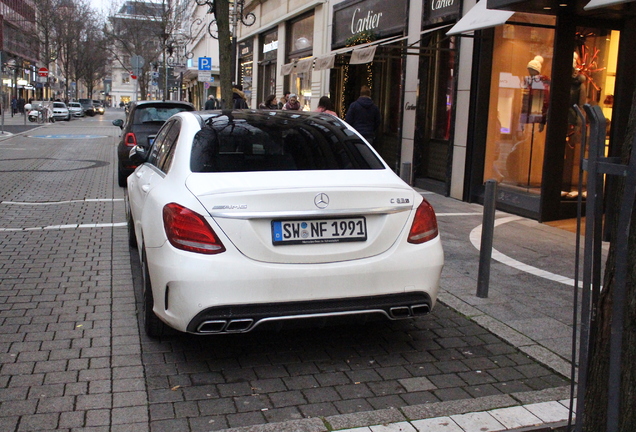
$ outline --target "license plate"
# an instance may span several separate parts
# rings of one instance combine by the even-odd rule
[[[303,244],[334,243],[341,242],[366,241],[367,237],[366,221],[364,217],[351,218],[298,220],[272,221],[272,240],[274,245]]]

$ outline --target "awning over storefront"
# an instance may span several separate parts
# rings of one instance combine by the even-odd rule
[[[350,64],[364,64],[372,62],[374,58],[377,47],[377,45],[373,45],[366,48],[354,49],[351,54]]]
[[[627,3],[636,0],[592,0],[583,8],[586,10],[591,10],[623,3]]]
[[[300,60],[296,63],[296,72],[299,73],[306,73],[310,71],[312,67],[313,63],[314,57],[311,57],[306,59]]]
[[[329,69],[334,68],[336,55],[334,54],[318,57],[315,59],[314,68],[316,71]]]
[[[286,64],[282,65],[281,70],[282,75],[289,75],[292,71],[295,65],[295,62],[293,62]]]
[[[486,0],[481,0],[460,19],[446,34],[450,36],[487,28],[493,27],[504,24],[511,18],[515,11],[493,10],[486,8]]]

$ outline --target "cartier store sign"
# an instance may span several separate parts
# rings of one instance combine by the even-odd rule
[[[423,21],[424,25],[438,22],[456,20],[460,18],[460,10],[461,0],[424,0],[424,14]]]
[[[408,16],[407,14],[408,0],[393,0],[389,1],[383,0],[352,0],[333,5],[333,26],[332,49],[346,46],[348,39],[360,33],[373,33],[379,39],[390,36],[403,34],[406,28]]]

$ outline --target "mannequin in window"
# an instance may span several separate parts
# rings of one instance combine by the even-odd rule
[[[546,123],[549,104],[549,99],[550,79],[545,75],[541,74],[543,62],[544,60],[542,56],[536,56],[527,63],[528,76],[524,77],[523,82],[523,95],[522,106],[521,123],[526,123],[538,124],[538,131],[543,132]]]

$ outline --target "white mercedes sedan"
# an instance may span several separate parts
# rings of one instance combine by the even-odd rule
[[[182,112],[171,117],[158,132],[150,149],[138,145],[131,150],[131,157],[140,164],[127,181],[127,214],[130,244],[137,247],[142,268],[145,330],[150,337],[161,337],[166,325],[183,332],[198,334],[242,333],[268,322],[280,323],[316,319],[322,322],[339,318],[379,316],[393,320],[417,317],[429,313],[435,305],[444,258],[434,210],[420,194],[401,180],[355,130],[337,117],[322,113],[257,110]]]

